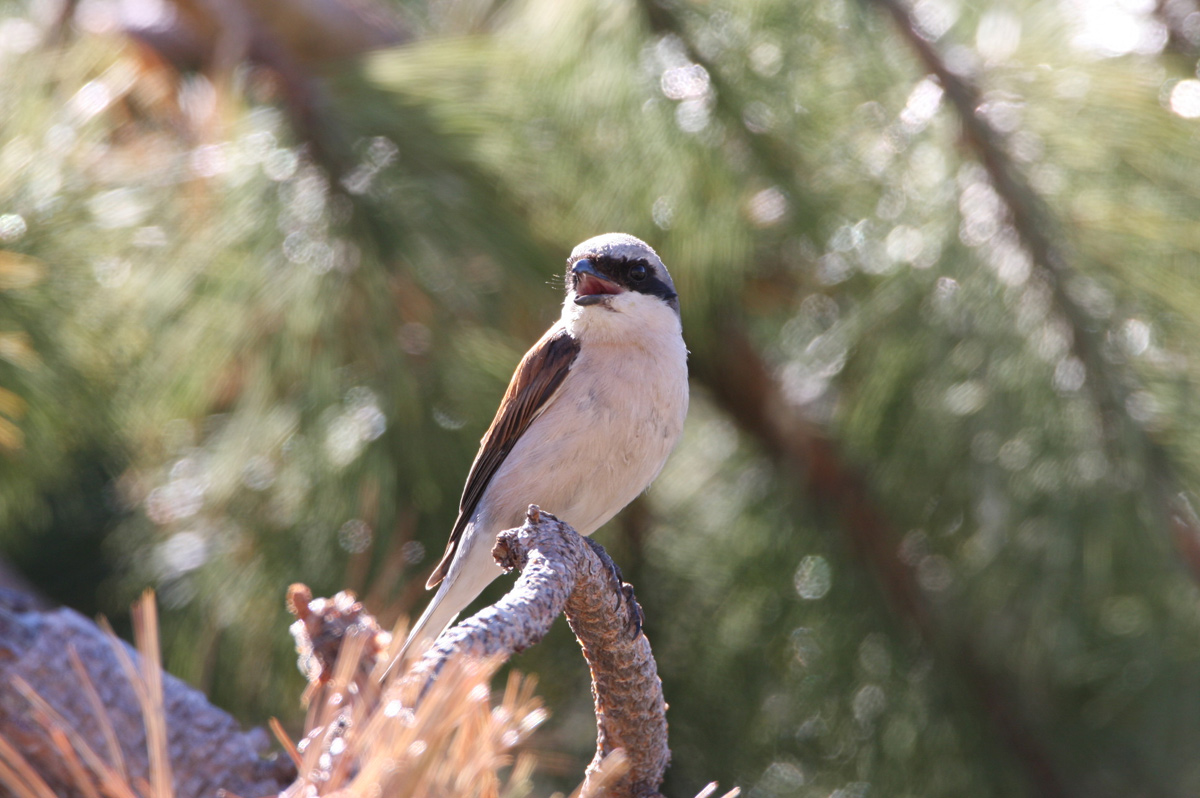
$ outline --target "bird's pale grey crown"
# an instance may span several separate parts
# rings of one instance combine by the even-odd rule
[[[679,313],[678,298],[672,278],[668,270],[652,247],[634,236],[622,233],[607,233],[584,241],[574,248],[567,262],[568,287],[574,287],[572,272],[574,265],[582,260],[591,261],[594,268],[624,289],[658,297]],[[644,273],[638,269],[638,265],[644,268]]]

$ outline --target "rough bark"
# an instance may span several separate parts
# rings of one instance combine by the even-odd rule
[[[630,587],[601,546],[577,534],[570,526],[531,505],[524,526],[501,533],[492,554],[503,567],[523,572],[512,588],[501,600],[447,631],[413,661],[401,663],[396,678],[388,679],[387,637],[351,594],[340,594],[332,599],[314,599],[303,584],[289,590],[289,607],[299,620],[292,628],[313,699],[306,738],[293,753],[303,776],[284,793],[288,795],[326,794],[382,787],[368,761],[371,757],[392,759],[408,779],[421,780],[423,771],[389,740],[397,734],[387,726],[399,717],[407,728],[422,728],[421,741],[440,739],[458,720],[444,716],[454,713],[455,689],[446,685],[461,681],[474,662],[489,675],[498,664],[542,639],[558,615],[565,612],[591,670],[597,725],[597,751],[585,774],[581,795],[633,798],[656,796],[670,757],[667,741],[666,706],[650,645],[642,631],[642,613]],[[347,779],[356,772],[375,787],[348,786]]]
[[[531,504],[525,525],[501,534],[492,553],[502,566],[523,572],[511,591],[501,600],[443,634],[411,669],[403,681],[422,685],[419,696],[449,661],[458,656],[504,659],[540,641],[556,617],[565,611],[590,667],[598,731],[596,756],[587,771],[584,794],[598,794],[591,789],[604,781],[602,795],[638,797],[656,795],[670,757],[667,741],[666,706],[650,645],[641,628],[642,613],[630,586],[622,583],[619,571],[599,544],[579,535],[568,525]],[[617,749],[623,750],[629,769],[614,782],[600,763]]]
[[[113,772],[125,774],[129,784],[146,783],[151,777],[146,725],[139,699],[109,635],[83,616],[69,609],[42,610],[16,592],[0,591],[0,735],[23,757],[58,796],[84,795],[70,774],[80,763],[66,760],[41,719],[48,719],[61,740],[75,737],[95,752]],[[220,788],[241,796],[275,794],[295,777],[289,761],[267,756],[271,738],[261,728],[244,732],[233,718],[209,704],[201,692],[164,673],[162,687],[167,746],[177,798],[211,798]],[[117,643],[132,662],[138,662],[140,655],[125,643]],[[35,709],[25,684],[47,704]]]
[[[566,610],[567,619],[579,642],[590,668],[597,726],[597,751],[586,772],[585,791],[598,778],[605,758],[618,749],[625,751],[630,770],[610,791],[637,797],[656,795],[670,758],[667,740],[666,708],[649,641],[641,632],[642,616],[630,586],[622,583],[619,572],[601,548],[588,538],[584,538],[595,550],[597,557],[583,560],[584,572],[568,599]],[[604,589],[604,580],[609,581],[609,590]]]

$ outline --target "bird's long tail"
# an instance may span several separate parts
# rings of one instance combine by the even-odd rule
[[[416,652],[425,644],[431,642],[453,623],[461,611],[475,596],[457,600],[459,591],[455,590],[458,580],[448,578],[443,580],[427,607],[411,629],[397,659],[402,659],[411,651]]]
[[[426,644],[435,640],[482,591],[489,584],[503,572],[490,557],[491,546],[472,546],[473,540],[469,535],[464,541],[467,550],[459,552],[464,561],[453,568],[450,573],[440,584],[432,599],[411,630],[399,654],[389,665],[385,675],[408,655],[418,653]]]

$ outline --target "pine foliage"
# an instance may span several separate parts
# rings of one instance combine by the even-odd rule
[[[148,583],[163,597],[165,664],[250,719],[286,711],[298,689],[280,610],[283,587],[300,579],[322,593],[353,587],[386,619],[419,606],[420,584],[454,517],[460,484],[514,363],[556,314],[561,261],[579,239],[621,229],[652,241],[677,278],[695,380],[686,439],[653,489],[601,536],[637,584],[665,682],[675,755],[667,792],[692,795],[708,780],[742,784],[754,795],[1193,795],[1200,787],[1200,635],[1199,404],[1200,236],[1200,83],[1195,76],[1199,10],[1180,0],[1149,9],[1131,4],[874,2],[514,2],[405,3],[414,42],[323,69],[302,101],[263,66],[181,73],[119,33],[97,31],[95,4],[81,3],[63,31],[38,7],[9,6],[0,38],[0,534],[10,558],[36,573],[56,543],[92,529],[94,554],[48,570],[109,569],[91,600],[115,613]],[[518,664],[539,672],[552,714],[538,745],[586,757],[591,711],[562,635]],[[787,426],[746,412],[752,392],[720,353],[744,339]],[[798,462],[784,437],[816,434],[839,459]],[[813,493],[829,473],[861,479],[862,491]]]

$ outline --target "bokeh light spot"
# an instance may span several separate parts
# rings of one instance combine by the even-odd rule
[[[1169,106],[1172,112],[1186,119],[1200,118],[1200,80],[1192,79],[1186,79],[1178,82],[1173,88],[1170,95]]]
[[[810,555],[803,558],[794,575],[794,585],[801,598],[808,600],[818,600],[826,596],[832,586],[833,577],[831,566],[824,557],[817,555]]]

